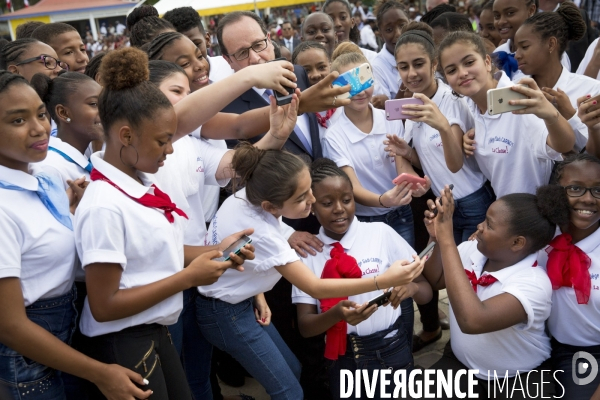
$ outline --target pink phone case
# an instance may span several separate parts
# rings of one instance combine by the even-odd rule
[[[392,181],[393,184],[398,185],[399,185],[404,182],[407,182],[413,185],[409,188],[412,190],[416,190],[418,189],[417,184],[421,183],[422,187],[426,185],[426,179],[422,178],[412,175],[406,173],[402,173]]]
[[[385,107],[386,119],[389,120],[410,119],[410,117],[404,114],[401,106],[409,104],[413,104],[424,105],[423,101],[417,98],[404,98],[406,99],[401,99],[385,100]]]

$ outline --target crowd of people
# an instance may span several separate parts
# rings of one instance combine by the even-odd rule
[[[432,370],[456,372],[456,386],[484,398],[531,398],[600,399],[600,374],[578,381],[576,359],[585,353],[591,366],[600,361],[600,48],[587,12],[568,0],[547,10],[548,0],[490,0],[465,15],[451,5],[430,3],[422,17],[398,0],[378,0],[372,12],[345,0],[329,0],[297,24],[282,20],[282,40],[277,44],[264,20],[250,11],[231,12],[219,18],[212,36],[192,7],[175,8],[161,17],[153,6],[140,6],[112,30],[129,41],[91,54],[78,30],[65,23],[26,23],[18,27],[16,41],[0,43],[0,342],[0,399],[223,399],[215,371],[246,369],[273,399],[342,399],[342,371],[414,371],[413,353],[436,341],[448,327],[452,338]],[[342,74],[358,69],[373,70],[373,84],[365,89],[331,84]],[[492,113],[488,91],[505,88],[512,93],[510,112]],[[413,99],[402,107],[402,119],[390,118],[387,100]],[[448,317],[437,308],[440,289],[446,289],[450,305]],[[371,48],[361,32],[377,31],[382,44]],[[423,330],[414,334],[414,303],[420,311]],[[382,382],[375,382],[375,398],[386,398]],[[467,378],[466,370],[478,370],[474,389]],[[494,377],[506,377],[505,388],[497,391]],[[421,258],[416,254],[432,243],[434,252]],[[386,292],[388,296],[380,306],[369,301]],[[454,398],[439,387],[437,398]],[[211,56],[215,41],[222,56]]]

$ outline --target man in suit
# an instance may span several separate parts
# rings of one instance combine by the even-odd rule
[[[283,38],[280,42],[281,45],[284,46],[293,54],[294,49],[301,43],[299,39],[295,36],[294,29],[290,21],[284,21],[282,24],[282,34]]]

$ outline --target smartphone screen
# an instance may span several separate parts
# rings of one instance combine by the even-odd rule
[[[241,248],[247,244],[252,242],[251,238],[247,236],[243,236],[243,237],[239,239],[223,251],[223,257],[221,257],[214,260],[219,261],[228,261],[230,257],[229,258],[230,253],[239,254]]]

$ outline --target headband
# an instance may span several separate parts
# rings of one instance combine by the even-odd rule
[[[427,40],[434,48],[435,50],[435,45],[430,35],[425,32],[418,30],[409,30],[401,35],[398,39],[397,42],[399,42],[402,37],[407,36],[412,34],[415,35],[419,36]]]

